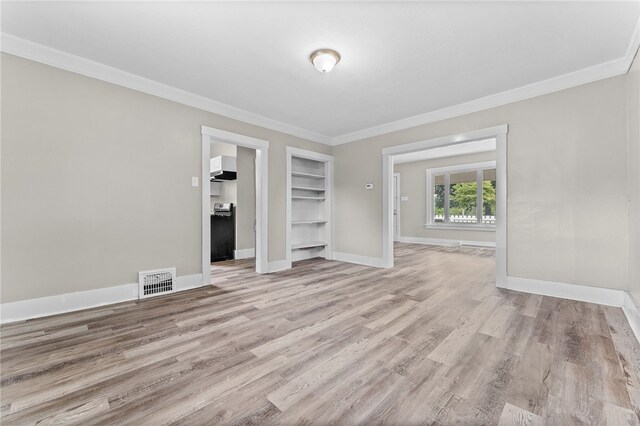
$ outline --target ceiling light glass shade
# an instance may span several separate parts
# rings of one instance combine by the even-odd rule
[[[313,52],[310,56],[310,60],[317,70],[323,73],[330,72],[340,60],[340,55],[336,51],[329,49],[321,49]]]

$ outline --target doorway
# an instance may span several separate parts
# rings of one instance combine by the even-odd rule
[[[496,198],[495,216],[496,250],[496,286],[505,287],[507,283],[507,142],[508,125],[504,124],[498,126],[472,131],[466,133],[446,136],[423,141],[394,146],[382,149],[383,168],[382,172],[383,184],[383,232],[382,237],[383,267],[391,269],[394,265],[394,227],[393,220],[394,202],[393,198],[394,178],[394,161],[397,156],[426,150],[494,138],[496,142],[496,163],[495,172],[497,184],[495,188]]]
[[[211,179],[210,183],[211,207],[211,256],[210,261],[220,267],[227,265],[235,265],[237,260],[242,260],[253,269],[255,257],[255,192],[256,188],[255,169],[255,149],[235,145],[216,141],[211,141]]]
[[[203,184],[202,195],[202,267],[203,285],[209,285],[211,281],[210,253],[211,245],[211,189],[209,184],[210,174],[211,142],[219,142],[255,150],[255,272],[260,273],[268,273],[268,149],[269,145],[268,141],[254,138],[239,134],[203,126],[201,130],[202,138],[202,169],[201,180]]]

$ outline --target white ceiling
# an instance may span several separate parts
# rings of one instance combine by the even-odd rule
[[[324,141],[339,140],[339,136],[442,109],[627,57],[640,12],[638,2],[412,2],[408,3],[326,2],[222,2],[2,2],[2,29],[3,33],[86,58],[273,120],[325,136]],[[330,74],[320,74],[307,60],[312,50],[325,47],[336,49],[343,59]]]
[[[393,160],[394,164],[399,164],[426,160],[477,153],[495,151],[496,149],[496,140],[493,138],[491,139],[456,144],[448,146],[433,148],[426,150],[402,154],[394,155]]]

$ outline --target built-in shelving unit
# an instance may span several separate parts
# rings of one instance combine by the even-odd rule
[[[287,261],[294,261],[316,257],[331,258],[331,199],[332,165],[333,157],[323,154],[291,147],[287,147]]]

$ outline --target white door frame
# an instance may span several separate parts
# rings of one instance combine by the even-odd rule
[[[394,187],[394,197],[397,197],[397,207],[395,215],[396,226],[394,230],[394,241],[399,241],[401,234],[401,213],[400,215],[401,208],[400,204],[402,203],[400,199],[401,195],[401,177],[400,173],[395,173],[394,171],[393,175],[397,180],[398,195],[396,192]]]
[[[255,175],[256,181],[256,210],[255,214],[256,220],[256,251],[255,255],[256,273],[268,273],[268,154],[269,142],[239,134],[208,127],[202,125],[201,129],[202,139],[202,268],[203,285],[209,285],[211,281],[210,258],[210,171],[210,143],[215,142],[222,142],[257,150],[255,163],[256,171]]]
[[[391,190],[393,183],[394,155],[415,152],[433,148],[446,146],[492,138],[496,138],[496,196],[497,200],[496,211],[496,285],[504,288],[507,284],[507,141],[508,125],[504,124],[488,128],[471,131],[462,134],[452,135],[417,142],[394,146],[382,149],[383,171],[383,228],[382,233],[383,267],[390,268],[394,267],[393,244],[394,237],[392,220],[393,210],[393,201],[391,197]]]

